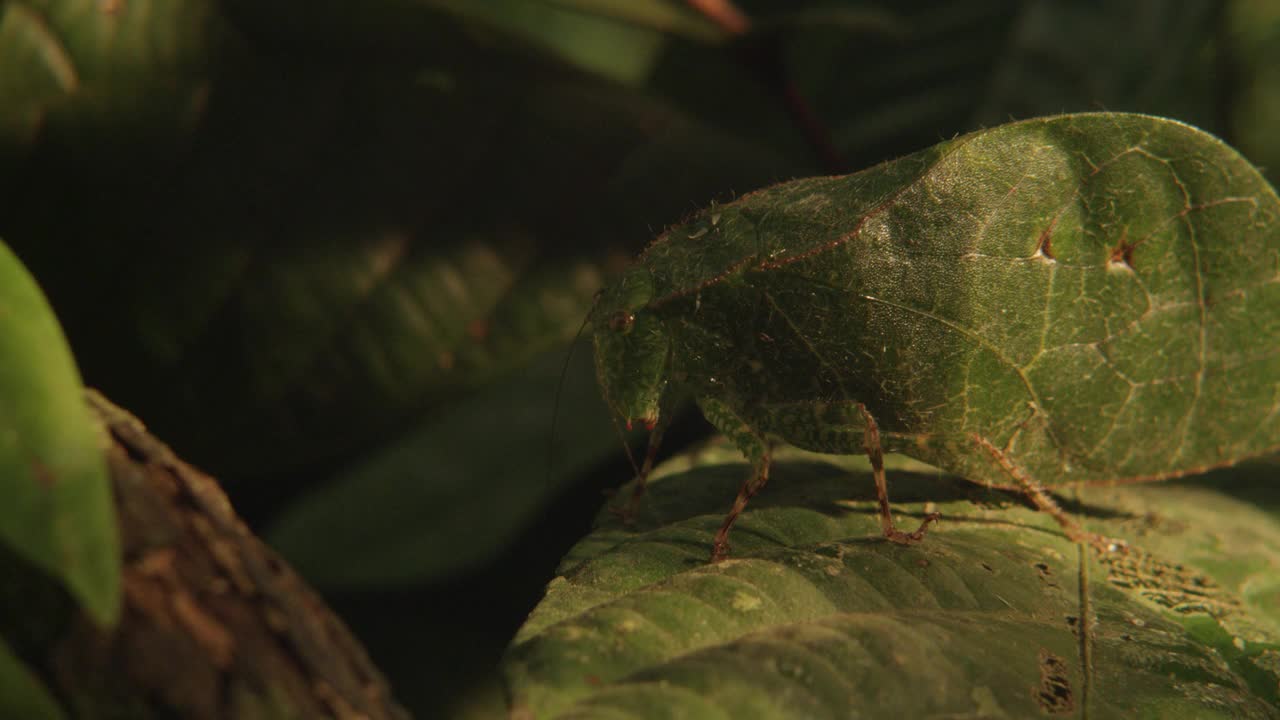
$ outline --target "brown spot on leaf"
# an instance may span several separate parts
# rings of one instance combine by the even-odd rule
[[[1054,588],[1060,587],[1055,580],[1049,565],[1042,562],[1034,564],[1040,579],[1046,586]]]
[[[1074,711],[1074,698],[1065,661],[1060,657],[1045,649],[1040,649],[1039,662],[1041,676],[1040,683],[1034,693],[1034,697],[1044,712],[1051,714],[1064,714]]]
[[[490,330],[490,326],[487,320],[483,319],[475,319],[468,323],[466,327],[466,334],[473,340],[479,342],[484,340],[488,335]]]

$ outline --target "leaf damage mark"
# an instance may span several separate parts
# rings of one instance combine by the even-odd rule
[[[1167,562],[1135,548],[1130,548],[1129,552],[1107,558],[1108,580],[1112,585],[1135,592],[1145,599],[1179,614],[1185,615],[1201,613],[1220,618],[1240,610],[1240,601],[1225,592],[1210,578],[1180,564]]]
[[[1059,586],[1049,565],[1043,562],[1038,562],[1034,564],[1039,579],[1048,587],[1055,588]]]
[[[1074,695],[1070,682],[1067,665],[1062,658],[1043,648],[1039,651],[1040,682],[1034,693],[1034,697],[1044,712],[1051,714],[1063,714],[1072,712],[1075,707]]]
[[[1056,262],[1056,257],[1052,248],[1052,236],[1059,218],[1059,216],[1055,216],[1048,227],[1042,232],[1038,239],[1036,249],[1033,256],[1041,259],[1047,262]]]
[[[1137,246],[1137,242],[1129,242],[1127,227],[1122,233],[1117,245],[1111,251],[1108,262],[1111,267],[1128,269],[1133,270],[1134,251]]]

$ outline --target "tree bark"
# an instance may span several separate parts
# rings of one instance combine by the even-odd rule
[[[263,718],[408,718],[359,642],[313,591],[238,519],[216,480],[181,461],[168,447],[150,435],[137,419],[90,390],[87,400],[111,437],[107,452],[123,543],[123,611],[119,625],[105,633],[80,614],[50,649],[41,670],[52,689],[74,717],[177,717],[198,719]]]

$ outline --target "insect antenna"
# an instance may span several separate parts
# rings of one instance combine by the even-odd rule
[[[555,450],[555,435],[559,412],[560,402],[568,369],[573,356],[573,352],[577,345],[591,318],[591,312],[589,312],[576,332],[567,352],[558,378],[553,401],[549,435],[548,437],[546,471],[544,475],[544,492],[551,492],[552,474]]]

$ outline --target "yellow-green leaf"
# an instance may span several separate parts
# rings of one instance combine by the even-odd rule
[[[120,548],[101,438],[84,401],[80,377],[59,324],[35,281],[9,249],[0,242],[0,498],[0,541],[13,548],[21,557],[62,581],[96,621],[107,625],[117,616],[120,604]]]

